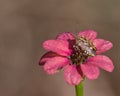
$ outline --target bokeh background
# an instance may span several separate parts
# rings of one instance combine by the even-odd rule
[[[120,96],[120,0],[0,0],[0,96],[75,96],[74,87],[66,84],[63,77],[63,71],[55,75],[48,75],[44,72],[43,68],[38,65],[39,58],[46,52],[42,47],[42,41],[49,39],[54,39],[57,34],[65,31],[74,32],[78,32],[87,29],[92,29],[98,32],[99,37],[112,41],[114,45],[113,49],[104,54],[107,55],[113,60],[115,67],[114,73],[109,73],[102,70],[100,76],[97,80],[92,81],[88,80],[85,80],[84,85],[85,96]]]

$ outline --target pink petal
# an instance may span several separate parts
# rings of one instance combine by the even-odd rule
[[[70,61],[66,58],[62,57],[54,57],[52,58],[47,61],[46,62],[44,66],[44,70],[49,74],[55,74],[57,72],[63,67],[68,64],[69,64]]]
[[[86,30],[82,32],[79,32],[78,36],[82,36],[85,37],[90,40],[94,40],[96,38],[97,34],[95,31],[91,30]]]
[[[71,54],[71,50],[69,48],[69,42],[62,40],[48,40],[43,43],[43,47],[47,50],[52,51],[64,56],[69,56]]]
[[[79,74],[77,70],[75,65],[69,65],[71,66],[67,66],[67,67],[64,71],[64,77],[67,83],[73,85],[78,85],[82,79],[81,75]]]
[[[44,65],[46,62],[47,61],[52,58],[55,57],[61,56],[59,55],[54,52],[49,51],[49,52],[46,53],[40,58],[39,65]]]
[[[71,40],[75,39],[73,34],[70,32],[64,32],[62,33],[57,36],[57,40]]]
[[[93,43],[97,49],[97,54],[99,54],[111,49],[113,45],[112,44],[110,41],[108,41],[101,39],[95,39],[93,42]]]
[[[109,72],[112,72],[114,68],[114,67],[113,63],[109,57],[102,55],[97,55],[93,57],[89,59],[88,59],[87,63],[88,61],[91,65],[92,64],[96,65],[105,70]]]
[[[81,64],[81,68],[83,72],[84,75],[89,79],[94,80],[92,79],[97,79],[100,73],[98,67],[94,65],[90,64]]]

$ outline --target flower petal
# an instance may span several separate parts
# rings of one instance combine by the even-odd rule
[[[99,75],[100,74],[99,69],[97,66],[90,64],[81,64],[81,68],[83,72],[84,75],[89,79],[94,80],[92,79],[97,79]]]
[[[88,59],[87,63],[88,61],[91,65],[92,64],[96,65],[105,70],[109,72],[112,72],[114,68],[114,67],[113,63],[109,57],[102,55],[97,55],[93,57],[89,59]]]
[[[82,79],[81,75],[79,74],[77,70],[75,65],[70,65],[69,67],[68,65],[64,71],[64,77],[67,83],[73,85],[78,85]]]
[[[85,37],[90,40],[94,40],[96,38],[97,34],[98,33],[92,30],[86,30],[82,32],[79,32],[78,36],[82,36]]]
[[[94,46],[97,48],[97,52],[96,50],[97,54],[98,54],[102,53],[112,48],[113,45],[112,44],[110,41],[102,40],[104,39],[95,39],[93,42]]]
[[[69,62],[69,59],[62,57],[56,57],[52,58],[47,61],[46,62],[44,66],[44,70],[49,74],[54,74],[60,70],[60,69],[68,64],[69,64],[70,60]]]
[[[70,32],[64,32],[62,33],[57,36],[57,40],[71,40],[75,39],[73,34]]]
[[[49,51],[49,52],[46,53],[40,58],[39,65],[44,65],[46,62],[47,61],[52,58],[55,57],[61,56],[59,55],[54,52]]]
[[[73,33],[69,32],[64,32],[62,33],[57,36],[57,40],[65,40],[69,42],[69,49],[71,49],[72,51],[73,47],[74,43],[75,45],[75,38]]]
[[[52,51],[64,56],[69,56],[71,54],[71,50],[69,48],[69,42],[62,40],[48,40],[43,43],[43,47],[47,50]]]

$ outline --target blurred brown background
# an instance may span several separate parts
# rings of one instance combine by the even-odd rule
[[[67,85],[64,80],[62,71],[55,75],[48,75],[44,72],[42,67],[38,66],[39,59],[45,51],[42,47],[42,42],[47,39],[53,39],[58,33],[66,31],[79,32],[80,30],[91,29],[96,30],[101,38],[107,39],[113,42],[114,46],[113,49],[105,53],[107,55],[112,58],[115,65],[115,69],[113,73],[109,73],[101,70],[101,74],[98,79],[93,81],[87,80],[84,83],[85,92],[85,96],[120,96],[120,0],[61,0],[0,0],[0,96],[75,96],[74,90],[74,86]]]

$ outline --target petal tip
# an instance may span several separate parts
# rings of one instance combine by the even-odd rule
[[[92,30],[88,29],[90,30],[85,30],[81,32],[79,32],[78,36],[82,36],[85,37],[90,40],[94,40],[97,36],[97,32],[96,32],[93,30]]]
[[[71,85],[78,85],[82,79],[81,75],[77,72],[76,67],[77,66],[72,65],[71,66],[67,66],[67,67],[64,71],[64,77],[67,83]]]
[[[47,74],[51,75],[49,74],[55,74],[57,71],[51,68],[49,68],[49,65],[48,67],[46,63],[44,66],[44,70]]]
[[[94,64],[81,64],[81,68],[84,74],[88,79],[92,80],[97,79],[100,73],[99,68],[98,67],[93,65]]]
[[[111,66],[107,71],[109,72],[113,72],[114,70],[114,65],[112,63]]]
[[[89,63],[99,67],[109,72],[112,72],[114,70],[114,66],[112,60],[108,57],[104,55],[97,55],[93,57],[88,60]]]
[[[74,36],[75,35],[71,32],[63,32],[59,34],[56,38],[58,40],[71,40],[75,39]]]
[[[94,45],[97,49],[97,54],[99,54],[109,50],[113,47],[113,44],[109,41],[102,39],[95,39],[93,42]]]

